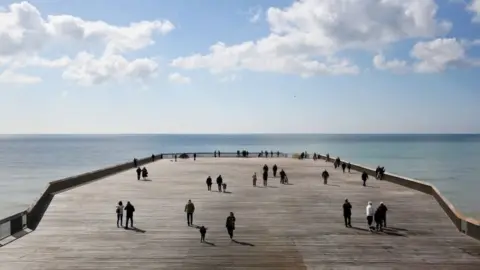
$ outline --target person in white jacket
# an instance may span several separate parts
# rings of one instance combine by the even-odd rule
[[[369,201],[366,207],[366,213],[368,226],[370,231],[372,232],[374,228],[372,225],[374,217],[375,210],[372,205],[372,202]]]

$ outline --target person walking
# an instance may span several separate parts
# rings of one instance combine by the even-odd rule
[[[361,178],[363,182],[363,186],[366,186],[366,182],[368,179],[368,174],[364,171],[361,176]]]
[[[348,200],[349,199],[345,199],[345,201],[343,205],[343,214],[346,228],[347,227],[352,227],[351,224],[351,212],[352,206]]]
[[[381,202],[375,212],[374,217],[376,225],[376,230],[379,231],[383,231],[383,228],[384,222],[386,218],[387,207],[385,206],[383,202]]]
[[[227,231],[229,235],[231,240],[233,240],[233,234],[235,229],[235,225],[236,219],[233,212],[230,212],[230,214],[227,218],[226,221],[226,225]]]
[[[207,228],[202,225],[199,230],[201,235],[201,241],[199,242],[205,242],[205,239],[206,233],[208,229],[209,228]]]
[[[276,164],[274,164],[274,166],[272,168],[274,178],[276,178],[278,168]]]
[[[264,171],[263,174],[263,183],[264,187],[267,187],[268,176],[268,172],[266,171]]]
[[[374,209],[372,205],[372,202],[369,201],[366,207],[366,212],[367,222],[369,229],[370,232],[372,232],[374,228],[372,225],[374,217],[374,213],[375,213]]]
[[[256,187],[257,180],[257,176],[255,171],[252,177],[253,186]]]
[[[142,171],[140,167],[138,167],[136,171],[137,175],[137,180],[140,180]]]
[[[123,217],[124,207],[122,201],[119,201],[117,207],[116,205],[117,222],[117,228],[122,227],[123,225]]]
[[[322,177],[324,180],[324,184],[325,186],[328,182],[329,174],[327,170],[324,170],[323,174],[322,172]]]
[[[211,191],[212,181],[212,179],[209,175],[207,179],[206,178],[207,190],[210,191]]]
[[[351,169],[351,165],[350,161],[347,165],[348,173],[350,173]]]
[[[218,188],[218,192],[222,192],[222,187],[223,179],[221,175],[219,175],[216,180]]]
[[[135,211],[135,209],[133,205],[128,201],[124,209],[126,213],[126,219],[125,228],[128,229],[128,223],[130,220],[130,227],[134,228],[133,223],[133,214]]]
[[[346,165],[347,164],[343,162],[341,166],[342,168],[343,173],[345,173]]]
[[[185,206],[185,208],[184,212],[188,213],[187,214],[187,222],[188,226],[194,225],[193,224],[193,214],[195,210],[195,206],[194,205],[191,201],[192,200],[188,200],[188,202]]]

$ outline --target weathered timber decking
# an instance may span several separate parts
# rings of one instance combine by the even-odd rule
[[[397,185],[372,179],[367,182],[370,187],[362,187],[358,171],[344,174],[323,161],[299,160],[281,158],[267,159],[222,159],[206,158],[175,162],[160,160],[148,166],[151,181],[137,181],[134,170],[123,173],[56,195],[36,231],[1,248],[0,253],[0,269],[20,270],[49,269],[317,269],[468,269],[480,269],[480,243],[458,232],[433,197]],[[388,224],[392,228],[385,233],[373,234],[366,231],[365,206],[370,199],[376,207],[381,200],[389,207]],[[252,187],[251,175],[256,170],[261,185],[261,168],[265,162],[271,167],[275,163],[286,171],[292,185],[279,185],[279,179],[269,178],[269,188]],[[133,224],[144,232],[116,228],[115,204],[120,200],[130,200],[136,208]],[[196,206],[194,224],[208,226],[207,241],[215,245],[200,244],[198,229],[187,227],[184,206],[189,198]],[[207,192],[204,179],[210,174],[214,180],[221,173],[231,193]],[[237,219],[235,238],[244,244],[231,243],[225,229],[225,220],[230,211],[234,211]],[[346,197],[353,205],[352,230],[344,227],[341,206]],[[319,176],[326,166],[331,174],[330,185],[324,185]],[[211,190],[216,190],[215,182]]]

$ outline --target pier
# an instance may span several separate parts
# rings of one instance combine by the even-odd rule
[[[407,187],[371,177],[363,188],[359,171],[343,172],[324,160],[301,160],[290,158],[199,158],[195,161],[191,159],[174,161],[169,158],[146,164],[149,174],[148,181],[137,180],[134,168],[55,194],[34,231],[0,248],[0,270],[37,269],[246,269],[467,269],[480,269],[480,242],[460,232],[434,197]],[[381,201],[388,205],[387,226],[384,232],[372,233],[366,229],[365,207],[370,200],[376,208]],[[115,205],[120,201],[129,201],[135,206],[134,221],[135,231],[116,227]],[[201,243],[198,229],[187,226],[184,206],[190,198],[195,205],[194,225],[209,227],[206,238],[209,244]],[[342,205],[346,197],[352,204],[352,228],[345,228],[342,213]],[[225,228],[225,218],[233,211],[236,217],[235,242],[231,242]],[[288,174],[290,185],[279,184],[279,177],[273,179],[271,169],[274,163]],[[220,173],[227,184],[227,193],[216,192],[215,179]],[[262,187],[261,171],[265,163],[270,168],[267,188]],[[326,168],[330,174],[329,185],[324,185],[320,175]],[[210,175],[213,180],[212,192],[207,191],[205,180]],[[257,171],[258,187],[252,187],[252,173]]]

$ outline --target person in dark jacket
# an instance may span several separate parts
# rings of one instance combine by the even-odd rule
[[[280,155],[280,152],[278,151],[276,153],[277,155],[277,159]]]
[[[140,180],[142,171],[140,167],[138,167],[136,171],[137,175],[137,180]]]
[[[133,161],[134,167],[137,167],[138,165],[138,161],[135,157]]]
[[[193,154],[194,160],[195,162],[196,160],[197,154],[195,153]]]
[[[375,175],[377,180],[380,179],[380,170],[381,170],[380,166],[377,166],[376,170],[375,171]]]
[[[206,178],[207,190],[210,191],[211,191],[212,181],[212,179],[209,175],[207,179]]]
[[[351,224],[351,211],[352,207],[348,200],[349,199],[345,199],[345,201],[343,205],[343,214],[346,228],[347,227],[352,227]]]
[[[142,173],[142,178],[144,179],[148,177],[148,172],[146,168],[144,167],[143,166]]]
[[[195,210],[195,207],[191,200],[188,200],[188,202],[185,206],[184,212],[186,212],[187,216],[187,222],[188,226],[194,225],[193,224],[193,214]]]
[[[341,165],[343,173],[345,173],[346,165],[345,163],[342,163],[342,167]]]
[[[351,165],[350,161],[347,165],[348,173],[350,173],[351,169]]]
[[[274,166],[272,168],[274,179],[276,176],[278,168],[276,164],[274,164]]]
[[[135,209],[133,205],[128,201],[124,209],[126,213],[126,220],[125,227],[126,229],[130,228],[128,226],[129,219],[130,221],[130,225],[133,229],[134,228],[133,223],[133,214],[135,211]]]
[[[377,211],[375,211],[375,220],[377,231],[383,231],[383,227],[387,227],[387,213],[388,209],[386,205],[382,202],[381,202],[377,209]]]
[[[202,225],[199,230],[201,235],[201,241],[199,242],[205,242],[205,238],[206,234],[208,228],[207,228]]]
[[[263,171],[267,173],[268,176],[268,171],[269,169],[267,165],[265,164],[263,167]]]
[[[218,186],[218,192],[222,192],[222,189],[223,179],[221,175],[219,175],[216,180],[216,182]]]
[[[281,184],[285,184],[286,180],[286,174],[282,168],[279,174],[280,174],[280,182]]]
[[[266,188],[267,185],[268,177],[268,173],[269,172],[265,171],[263,173],[263,184]]]
[[[376,230],[379,231],[383,231],[384,220],[386,219],[387,208],[382,201],[379,206],[376,210],[374,216],[375,221],[376,225]]]
[[[226,221],[226,225],[227,231],[229,235],[231,240],[233,240],[233,233],[235,229],[235,225],[236,219],[233,212],[230,212],[230,214],[227,218]]]
[[[155,156],[156,155],[152,154],[151,159],[152,162],[155,161]]]
[[[364,171],[361,176],[361,178],[363,182],[363,186],[366,186],[366,182],[368,179],[368,174]]]
[[[324,184],[326,185],[328,182],[329,174],[327,170],[324,170],[322,174],[322,178],[324,179]]]
[[[174,157],[175,162],[177,162],[177,154],[175,154]]]

